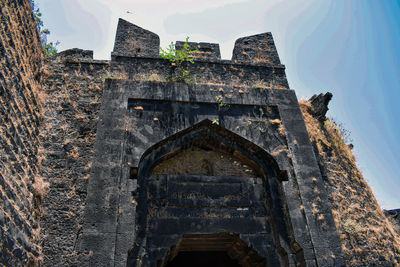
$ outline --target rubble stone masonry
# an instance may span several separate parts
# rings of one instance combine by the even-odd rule
[[[38,205],[45,186],[41,178],[38,174],[39,129],[40,107],[38,103],[38,93],[40,89],[39,78],[42,61],[42,53],[39,38],[33,18],[31,3],[27,0],[16,1],[12,0],[2,0],[0,12],[1,23],[0,28],[0,266],[16,266],[35,265],[41,252],[38,243],[38,239],[40,230]]]

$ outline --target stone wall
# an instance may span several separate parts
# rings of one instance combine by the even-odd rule
[[[329,119],[325,118],[328,103],[332,96],[329,92],[325,95],[314,96],[308,101],[301,101],[301,106],[306,124],[320,168],[334,217],[336,226],[339,232],[346,262],[350,266],[396,266],[400,264],[400,237],[398,233],[398,226],[384,215],[371,190],[357,166],[355,158],[351,150],[352,144],[346,144],[344,137],[346,133],[340,125]],[[388,215],[396,215],[396,212],[388,213]]]
[[[186,66],[194,77],[193,84],[167,83],[168,76],[174,69],[174,65],[158,56],[158,35],[121,20],[111,61],[93,60],[93,51],[73,49],[62,52],[43,62],[39,38],[32,16],[32,8],[28,0],[3,0],[1,5],[0,54],[0,266],[11,266],[57,266],[105,266],[109,263],[116,266],[126,266],[127,250],[134,245],[135,214],[134,175],[140,156],[152,144],[200,121],[201,116],[214,121],[208,126],[217,128],[216,123],[261,145],[273,156],[287,176],[282,182],[282,191],[286,196],[284,212],[292,221],[288,228],[294,230],[290,235],[300,243],[282,242],[282,246],[301,255],[309,266],[341,265],[343,249],[347,264],[354,266],[376,265],[389,266],[400,263],[400,246],[399,231],[384,215],[359,171],[349,148],[337,134],[336,126],[317,114],[312,104],[302,102],[301,107],[314,149],[310,146],[294,92],[289,89],[285,74],[285,67],[281,64],[270,33],[240,38],[236,42],[232,61],[220,59],[218,44],[190,43],[191,47],[199,50],[195,56],[195,63]],[[235,103],[241,109],[253,107],[248,118],[236,124],[220,114],[226,108],[234,110]],[[200,113],[183,120],[188,103],[197,102],[209,112],[209,118]],[[137,123],[135,115],[143,122],[146,109],[155,106],[147,124]],[[260,118],[278,106],[278,116],[265,120]],[[106,105],[100,110],[105,80],[108,80],[104,94]],[[171,106],[178,107],[181,112],[172,112]],[[339,231],[342,248],[337,237],[336,227]],[[99,113],[103,112],[103,119],[99,120]],[[148,125],[161,125],[159,129]],[[168,102],[164,107],[159,101]],[[97,127],[99,131],[95,147]],[[288,257],[294,262],[294,254]],[[167,106],[168,112],[160,111]]]
[[[103,82],[105,77],[111,76],[108,71],[109,67],[109,61],[92,60],[93,52],[79,49],[72,49],[62,52],[46,60],[44,71],[44,91],[43,104],[44,116],[41,129],[41,142],[44,148],[43,175],[50,184],[50,191],[44,198],[42,204],[42,239],[44,266],[77,266],[86,261],[77,252],[77,247],[80,239],[83,213],[86,197],[86,189],[92,162],[93,146],[96,134],[96,129],[98,118],[98,111],[102,100]]]
[[[30,1],[26,0],[17,1],[11,0],[2,0],[0,12],[1,23],[0,30],[0,266],[16,266],[37,265],[40,249],[38,245],[38,238],[40,229],[38,204],[45,189],[45,184],[38,174],[39,127],[40,109],[38,102],[38,94],[40,89],[39,80],[39,73],[42,61],[42,52],[38,35],[33,19]]]
[[[391,222],[394,226],[394,229],[398,232],[396,233],[400,233],[400,209],[395,209],[393,210],[384,210],[384,213],[386,216]]]

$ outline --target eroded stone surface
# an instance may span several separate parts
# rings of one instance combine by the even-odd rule
[[[400,209],[395,209],[393,210],[384,210],[385,215],[391,218],[397,223],[397,227],[399,227],[400,229]]]
[[[236,40],[233,52],[232,60],[240,62],[247,62],[268,63],[276,65],[280,65],[280,60],[274,43],[273,38],[271,33],[264,33],[251,36],[243,37]]]
[[[42,64],[42,53],[39,38],[31,12],[32,8],[29,0],[19,1],[3,0],[1,4],[0,13],[1,22],[0,33],[0,266],[35,266],[39,265],[40,246],[39,242],[40,220],[40,211],[39,206],[41,198],[46,192],[46,184],[40,176],[39,140],[40,108],[39,93],[41,89],[40,80],[40,71]]]
[[[188,42],[188,50],[193,51],[197,51],[194,53],[189,55],[197,59],[207,59],[220,60],[221,58],[219,44],[211,43],[204,43]],[[183,46],[185,42],[181,41],[177,41],[175,45],[175,49],[178,50],[184,50]]]
[[[123,55],[128,56],[141,56],[156,57],[159,55],[159,51],[160,41],[158,35],[128,22],[120,18],[118,24],[114,46],[113,54]]]
[[[102,101],[103,85],[103,79],[110,74],[109,62],[90,59],[91,51],[77,50],[73,49],[62,52],[51,58],[46,60],[44,90],[46,97],[42,102],[44,117],[42,123],[40,143],[44,146],[42,168],[43,175],[50,185],[50,189],[42,202],[43,215],[41,221],[41,231],[44,262],[42,266],[81,266],[88,261],[88,254],[79,254],[79,244],[81,240],[83,219],[86,200],[87,188],[93,157],[93,148],[95,140],[99,109]]]
[[[311,106],[311,108],[310,112],[318,119],[322,121],[326,120],[326,114],[329,109],[328,106],[329,103],[332,98],[332,93],[328,92],[324,94],[314,95],[312,96],[309,101]]]

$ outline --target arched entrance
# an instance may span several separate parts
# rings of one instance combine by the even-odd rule
[[[281,187],[282,173],[274,159],[262,149],[249,141],[209,121],[205,120],[160,142],[149,149],[142,155],[138,170],[138,196],[136,241],[129,254],[128,266],[145,266],[172,267],[187,266],[192,258],[192,262],[189,266],[207,260],[207,266],[285,266],[289,264],[289,256],[295,263],[304,264],[301,248],[293,249],[295,242],[292,233],[290,221],[285,212],[285,203]],[[198,259],[194,264],[193,259]]]

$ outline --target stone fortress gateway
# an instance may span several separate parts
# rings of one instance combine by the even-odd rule
[[[106,79],[97,131],[91,177],[89,181],[82,236],[79,248],[82,253],[90,253],[90,266],[282,266],[344,266],[343,252],[317,162],[294,91],[289,89],[285,74],[285,68],[280,62],[271,34],[265,33],[237,39],[231,60],[221,60],[218,44],[190,43],[191,48],[197,49],[194,63],[185,66],[197,79],[195,83],[164,82],[164,78],[173,68],[168,61],[159,57],[159,37],[153,33],[120,19],[110,68],[122,75]],[[318,197],[318,215],[313,211]],[[177,49],[182,48],[183,42],[177,42]]]
[[[309,100],[297,100],[289,86],[270,34],[262,34],[241,38],[236,43],[232,60],[221,60],[218,44],[190,43],[191,50],[197,49],[194,64],[183,65],[184,71],[192,73],[185,82],[167,82],[178,68],[159,56],[159,36],[123,20],[119,21],[117,36],[111,60],[93,59],[93,51],[73,48],[44,59],[39,35],[32,11],[32,0],[2,0],[0,16],[0,266],[69,266],[308,266],[396,266],[400,264],[400,210],[382,211],[356,163],[356,159],[338,124],[325,116],[331,93],[315,95]],[[177,41],[177,50],[185,44]]]

